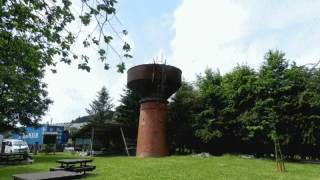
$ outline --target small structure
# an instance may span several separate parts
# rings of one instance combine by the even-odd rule
[[[98,122],[90,123],[82,128],[73,135],[75,142],[75,149],[79,149],[87,151],[90,155],[94,155],[97,153],[102,153],[112,154],[124,150],[129,157],[129,152],[124,134],[121,124],[115,122],[107,121],[102,122]]]
[[[140,104],[140,111],[138,135],[136,156],[141,157],[159,157],[168,155],[168,150],[166,142],[166,130],[167,108],[167,100],[172,94],[176,92],[181,85],[181,70],[175,67],[163,64],[143,64],[130,68],[127,73],[127,84],[128,88],[136,92],[141,97]]]

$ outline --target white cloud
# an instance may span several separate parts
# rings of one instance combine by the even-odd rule
[[[92,100],[96,98],[97,92],[101,90],[102,86],[106,86],[112,98],[115,105],[119,104],[119,99],[126,82],[126,73],[122,74],[116,72],[116,68],[114,67],[108,71],[104,71],[102,62],[96,61],[95,63],[93,58],[91,65],[92,68],[90,73],[77,69],[77,64],[70,65],[60,64],[58,66],[58,73],[54,74],[47,72],[45,79],[45,81],[48,85],[49,96],[54,100],[54,104],[50,106],[49,112],[45,118],[44,117],[44,122],[49,121],[52,117],[54,122],[66,122],[71,120],[79,116],[82,116],[87,114],[84,108],[88,108]]]
[[[206,66],[216,69],[219,68],[222,73],[228,72],[239,63],[246,63],[251,66],[257,68],[262,62],[264,53],[271,49],[279,49],[285,52],[288,58],[302,64],[316,61],[320,56],[320,37],[319,33],[320,27],[320,15],[318,11],[320,7],[320,1],[235,1],[183,0],[174,13],[174,22],[175,36],[171,43],[173,51],[172,58],[175,65],[182,69],[184,77],[188,80],[195,80],[195,74],[203,71]]]

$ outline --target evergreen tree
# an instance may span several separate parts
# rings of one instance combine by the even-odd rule
[[[89,109],[86,109],[86,110],[90,117],[91,116],[93,121],[96,122],[102,123],[110,121],[112,121],[113,112],[112,109],[114,106],[111,101],[112,101],[106,88],[106,87],[103,86],[101,90],[99,91],[97,95],[97,99],[93,100],[91,104]]]
[[[195,133],[193,128],[194,118],[194,114],[196,109],[197,103],[197,96],[193,86],[183,80],[181,88],[175,93],[170,102],[168,106],[168,117],[167,132],[168,140],[170,147],[171,151],[178,150],[179,153],[185,153],[186,150],[191,150],[195,144],[196,139],[194,135]]]
[[[118,122],[124,126],[126,134],[126,136],[128,136],[135,139],[137,135],[138,126],[139,120],[139,111],[140,105],[139,101],[140,99],[138,95],[131,90],[127,88],[124,89],[124,93],[125,94],[121,95],[120,104],[116,109],[115,111],[114,120]]]

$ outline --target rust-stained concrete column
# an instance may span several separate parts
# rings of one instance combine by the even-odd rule
[[[166,142],[166,132],[167,110],[167,106],[165,102],[159,101],[148,101],[146,102],[142,102],[140,108],[139,127],[138,132],[137,149],[136,156],[141,157],[159,157],[168,155],[168,150]]]

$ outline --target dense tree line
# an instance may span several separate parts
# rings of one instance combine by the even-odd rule
[[[193,84],[185,82],[169,103],[169,137],[172,149],[180,152],[191,151],[199,152],[204,151],[215,154],[230,153],[246,153],[258,156],[268,156],[274,152],[274,141],[278,140],[286,157],[292,158],[296,155],[314,157],[320,157],[320,69],[315,67],[297,66],[294,62],[290,64],[281,51],[270,51],[265,55],[263,64],[257,71],[245,65],[239,65],[230,72],[224,75],[207,68],[203,74],[198,75],[196,82]]]
[[[169,101],[168,106],[168,142],[172,153],[209,152],[213,154],[233,153],[250,154],[257,156],[269,156],[274,153],[274,142],[278,141],[287,158],[304,157],[308,156],[313,158],[320,157],[320,69],[315,66],[299,66],[285,58],[285,54],[279,51],[270,51],[265,54],[264,61],[260,68],[256,70],[246,65],[238,65],[229,73],[222,75],[217,71],[206,69],[202,74],[198,75],[196,81],[191,83],[183,81],[181,87]],[[139,97],[132,91],[126,88],[120,100],[120,105],[115,108],[115,112],[102,119],[121,124],[128,138],[136,138],[138,129],[139,109]],[[106,107],[111,107],[110,98],[102,91],[106,91],[105,87],[99,94],[91,107]],[[109,135],[120,141],[118,132]],[[98,115],[95,111],[91,116]],[[98,108],[102,110],[111,108]],[[122,147],[121,142],[116,143]],[[103,123],[99,121],[99,126]]]

